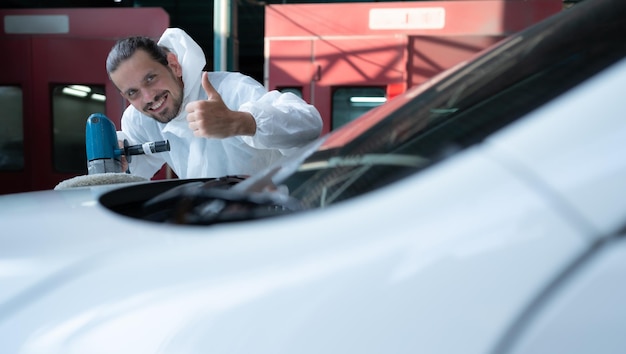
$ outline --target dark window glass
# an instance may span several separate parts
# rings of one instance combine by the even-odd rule
[[[0,114],[2,125],[2,129],[0,129],[0,171],[11,171],[22,170],[24,167],[24,153],[23,149],[24,145],[23,128],[23,97],[22,88],[15,86],[0,86],[0,106],[2,110]]]
[[[87,174],[85,135],[85,131],[87,118],[93,113],[105,111],[105,104],[104,85],[66,84],[52,86],[53,130],[53,165],[56,172]]]
[[[386,102],[386,93],[384,88],[380,87],[344,87],[342,88],[337,88],[333,91],[332,104],[332,129],[336,129],[357,118],[371,109],[380,105]]]
[[[290,92],[301,98],[303,98],[302,88],[298,87],[280,87],[276,89],[281,92]]]

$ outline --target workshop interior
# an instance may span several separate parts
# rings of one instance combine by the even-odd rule
[[[315,106],[320,112],[324,122],[323,133],[328,133],[411,88],[464,61],[508,36],[573,5],[578,1],[556,0],[514,1],[507,0],[382,2],[232,1],[68,1],[9,0],[4,2],[0,10],[3,25],[0,34],[0,47],[4,53],[0,60],[0,103],[4,128],[0,133],[0,194],[50,189],[62,181],[88,173],[87,147],[95,135],[86,133],[87,119],[93,114],[104,114],[119,131],[121,114],[127,104],[110,82],[104,68],[104,60],[115,40],[130,34],[142,34],[156,38],[168,27],[181,27],[197,39],[206,54],[208,70],[235,70],[251,76],[265,85],[267,89],[293,92]],[[437,10],[420,14],[427,25],[420,27],[409,22],[394,24],[394,17],[403,16],[407,4],[426,7],[435,4]],[[168,179],[177,177],[165,166],[154,178]],[[352,13],[353,19],[345,26],[345,11]],[[449,25],[442,25],[444,12]],[[456,17],[464,20],[450,23]]]

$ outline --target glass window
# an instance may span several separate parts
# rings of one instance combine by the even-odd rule
[[[303,97],[302,90],[302,88],[298,87],[278,87],[277,90],[281,92],[290,92],[301,98]]]
[[[336,129],[357,118],[371,109],[380,105],[387,101],[385,88],[381,87],[347,87],[334,89],[332,103],[332,129]]]
[[[23,135],[23,97],[22,88],[15,86],[0,86],[0,107],[2,107],[1,117],[3,126],[0,130],[0,171],[10,171],[21,170],[24,168]]]
[[[53,85],[52,89],[53,127],[53,167],[57,172],[87,174],[87,170],[85,136],[86,120],[92,113],[105,112],[105,102],[104,85],[61,84],[63,85]]]

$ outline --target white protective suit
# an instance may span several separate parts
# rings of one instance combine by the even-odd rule
[[[197,43],[181,29],[169,28],[163,34],[158,43],[168,48],[175,53],[183,69],[184,95],[181,113],[167,124],[161,123],[130,106],[123,112],[121,124],[122,131],[131,144],[139,144],[153,141],[170,140],[170,151],[148,155],[133,156],[129,167],[131,174],[150,179],[166,162],[179,178],[221,177],[228,175],[252,175],[297,148],[303,146],[319,136],[322,128],[322,120],[317,110],[295,95],[276,91],[268,92],[262,85],[252,78],[239,73],[229,72],[209,72],[209,80],[220,95],[228,108],[232,110],[250,112],[255,119],[257,128],[255,136],[236,136],[224,139],[212,139],[194,136],[188,125],[184,107],[188,102],[206,99],[207,95],[201,84],[202,71],[206,63],[204,53]]]

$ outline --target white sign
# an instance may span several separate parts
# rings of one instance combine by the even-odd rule
[[[69,15],[6,15],[4,18],[4,30],[6,34],[50,34],[69,33]]]
[[[371,9],[369,13],[369,28],[374,30],[427,29],[443,29],[445,25],[445,9],[442,7],[430,7],[428,8],[385,8]]]

